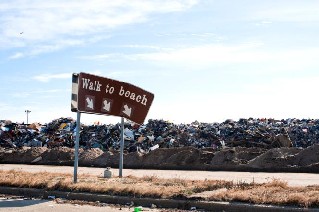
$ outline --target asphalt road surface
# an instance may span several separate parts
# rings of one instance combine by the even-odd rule
[[[214,171],[193,171],[171,170],[156,170],[134,169],[123,169],[123,177],[131,175],[136,177],[151,176],[156,176],[160,178],[175,178],[195,180],[224,180],[236,182],[244,182],[248,183],[252,182],[259,183],[268,182],[272,180],[272,179],[276,179],[288,182],[288,185],[293,186],[298,186],[319,185],[319,174],[305,173],[276,173],[254,172],[236,172]],[[0,164],[0,170],[20,170],[34,173],[39,172],[44,172],[67,173],[74,174],[74,167],[70,166],[58,166],[36,165],[7,164]],[[103,177],[105,169],[104,168],[84,167],[78,167],[78,174],[88,174]],[[119,169],[111,169],[113,177],[118,177],[119,173]]]
[[[89,211],[100,212],[130,212],[134,211],[134,207],[124,206],[108,205],[106,204],[102,206],[97,206],[78,204],[73,204],[67,203],[59,204],[53,200],[31,199],[33,200],[20,198],[10,197],[0,197],[0,211],[13,212],[36,212],[40,211],[51,212],[85,212]],[[142,207],[143,211],[150,211],[152,212],[167,211],[162,209],[152,209]],[[173,209],[169,211],[174,211]]]

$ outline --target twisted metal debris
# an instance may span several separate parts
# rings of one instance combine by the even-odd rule
[[[304,148],[319,143],[319,120],[315,119],[287,119],[283,120],[267,119],[256,119],[251,118],[234,121],[229,119],[221,123],[201,123],[197,121],[189,124],[175,124],[171,122],[162,120],[154,120],[150,119],[146,125],[138,125],[129,122],[125,123],[125,150],[129,152],[139,151],[146,152],[154,150],[158,148],[172,148],[188,146],[192,146],[198,148],[211,148],[215,149],[238,146],[271,148],[276,147],[300,147]],[[23,124],[13,123],[7,120],[0,121],[0,147],[18,148],[24,146],[37,147],[45,146],[51,148],[62,146],[73,147],[75,138],[76,121],[71,118],[60,118],[54,120],[47,124],[43,125],[36,123],[27,125]],[[120,124],[88,125],[81,125],[80,136],[80,147],[85,148],[99,148],[104,151],[113,150],[118,150],[120,145]]]

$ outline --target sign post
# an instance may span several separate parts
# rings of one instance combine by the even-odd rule
[[[119,177],[122,178],[123,163],[123,159],[124,145],[124,119],[125,118],[121,117],[121,128],[120,143],[120,154],[119,169]]]
[[[80,121],[81,113],[79,112],[77,112],[77,116],[76,129],[76,135],[75,148],[74,167],[74,183],[77,183],[77,177],[78,161],[79,146],[80,130]]]
[[[119,176],[122,177],[124,142],[124,118],[128,119],[138,124],[143,124],[144,121],[154,98],[154,94],[128,83],[119,81],[86,73],[80,73],[78,74],[73,74],[72,79],[71,111],[77,112],[77,125],[75,151],[74,174],[74,182],[77,183],[78,152],[79,147],[80,113],[84,113],[106,115],[112,115],[121,117],[121,138],[119,170]]]

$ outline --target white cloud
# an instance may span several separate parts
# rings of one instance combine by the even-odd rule
[[[259,10],[253,16],[254,18],[259,19],[266,19],[268,23],[274,21],[279,22],[315,22],[319,21],[319,5],[318,1],[306,1],[298,2],[298,1],[294,3],[288,2],[290,3],[277,5],[276,6],[269,9]]]
[[[95,37],[88,39],[69,39],[57,40],[51,43],[45,44],[43,43],[39,45],[36,45],[32,46],[31,50],[27,50],[24,52],[18,52],[8,58],[12,59],[19,59],[25,57],[31,56],[35,56],[43,53],[47,53],[57,51],[61,49],[74,46],[78,46],[82,45],[96,42],[102,39],[107,39],[110,36],[105,36],[102,38],[100,35],[99,37]]]
[[[203,45],[194,47],[178,49],[171,51],[155,53],[144,54],[140,54],[132,55],[131,59],[140,59],[158,61],[169,61],[179,63],[185,61],[192,61],[196,63],[210,62],[243,62],[261,60],[266,56],[261,52],[252,51],[252,47],[245,45],[237,45],[232,46],[220,45]]]
[[[315,100],[310,96],[314,93],[311,91],[318,90],[319,86],[318,81],[319,81],[319,77],[300,77],[296,78],[292,77],[286,77],[284,78],[275,78],[272,80],[262,84],[261,83],[255,84],[247,85],[247,88],[254,94],[262,93],[264,94],[268,93],[272,95],[276,93],[277,95],[282,96],[287,96],[290,98],[294,98],[292,97],[298,96],[299,99],[307,98]]]
[[[83,56],[79,57],[80,59],[95,60],[100,60],[111,59],[122,58],[126,56],[124,54],[116,53],[111,53],[109,54],[101,54],[97,55]]]
[[[316,91],[319,90],[318,77],[286,78],[275,79],[264,83],[254,83],[248,84],[245,91],[234,89],[226,92],[210,94],[206,93],[199,93],[185,97],[181,96],[175,97],[179,100],[171,103],[164,99],[160,100],[155,98],[156,103],[152,107],[150,111],[150,117],[160,119],[170,120],[175,123],[179,123],[183,122],[188,123],[197,120],[201,122],[222,122],[229,118],[236,120],[240,118],[274,118],[278,119],[295,118],[314,118],[318,117],[317,109],[319,106],[319,99],[316,98]]]
[[[232,99],[235,103],[240,101],[242,103],[237,105],[238,112],[242,110],[247,117],[250,113],[250,116],[267,117],[273,116],[276,118],[307,118],[311,117],[313,118],[318,116],[316,112],[319,105],[319,100],[315,98],[315,91],[319,89],[318,81],[319,77],[306,77],[292,78],[286,77],[282,78],[274,79],[265,83],[251,84],[246,86],[248,87],[250,92],[246,92],[243,94],[234,95]]]
[[[80,72],[89,73],[93,75],[101,75],[102,73],[102,71],[100,70],[93,70],[95,71],[91,70],[85,70]]]
[[[10,59],[17,59],[22,58],[26,55],[24,53],[18,52],[13,55],[8,58]]]
[[[47,1],[34,0],[24,1],[14,0],[0,3],[0,23],[1,27],[0,32],[0,48],[25,47],[30,47],[36,54],[47,51],[57,50],[66,46],[80,45],[81,41],[79,37],[88,36],[96,36],[107,33],[109,30],[119,26],[147,21],[150,15],[156,13],[163,13],[176,12],[188,9],[198,2],[195,0],[187,0],[183,1],[177,0],[157,0],[153,1],[137,0],[127,1],[123,0],[111,1],[102,0],[82,1],[75,0],[63,1],[62,0],[56,1],[51,0]],[[66,42],[60,42],[66,38],[71,39],[72,43]],[[31,48],[36,44],[36,51]]]
[[[159,51],[166,50],[166,51],[168,50],[172,50],[172,48],[168,48],[152,45],[144,45],[136,44],[133,44],[129,45],[123,45],[118,47],[126,48],[141,49],[146,49]]]
[[[148,60],[161,63],[161,64],[191,67],[197,68],[202,67],[210,67],[214,65],[221,64],[228,66],[233,64],[246,64],[251,66],[255,66],[255,70],[262,70],[266,64],[269,72],[274,71],[302,70],[306,71],[305,68],[314,68],[319,66],[319,48],[299,48],[282,49],[278,48],[268,49],[263,46],[262,43],[253,43],[234,45],[205,45],[187,48],[183,48],[174,50],[140,54],[124,55],[123,58],[134,60]]]
[[[117,59],[138,60],[142,60],[161,61],[178,63],[182,62],[181,64],[192,61],[196,63],[210,62],[243,62],[255,60],[260,60],[265,57],[264,53],[260,52],[256,52],[255,48],[256,49],[264,44],[257,42],[244,43],[246,44],[236,45],[231,46],[229,45],[203,45],[191,47],[181,48],[176,49],[170,48],[157,48],[153,47],[153,52],[149,53],[127,54],[120,53],[102,54],[98,55],[86,56],[80,58],[87,59],[97,60],[102,59]],[[143,46],[138,46],[133,45],[132,47],[137,48],[143,48]]]
[[[12,95],[13,97],[22,98],[20,97],[24,98],[29,97],[36,94],[37,95],[41,94],[45,94],[47,98],[48,96],[48,94],[53,94],[61,92],[64,92],[69,91],[66,89],[51,89],[49,90],[41,90],[25,92],[13,93]],[[71,89],[69,89],[70,93],[71,91]]]
[[[221,44],[213,45],[209,44],[175,49],[170,48],[153,49],[152,52],[128,54],[121,53],[117,53],[94,55],[80,57],[83,59],[120,61],[124,60],[139,61],[150,61],[157,64],[162,67],[177,67],[189,69],[209,69],[218,66],[228,67],[241,64],[246,65],[245,70],[237,69],[240,71],[247,73],[251,71],[256,72],[275,73],[273,74],[294,71],[308,71],[316,69],[319,65],[319,48],[315,47],[294,48],[294,47],[286,49],[278,48],[267,48],[262,42],[254,41],[244,43],[231,45]]]
[[[39,75],[32,77],[32,79],[42,82],[48,82],[52,80],[53,79],[68,79],[72,77],[72,73],[63,73],[59,74],[45,74]]]
[[[268,26],[272,24],[274,22],[268,21],[262,21],[258,22],[254,25],[259,26]]]

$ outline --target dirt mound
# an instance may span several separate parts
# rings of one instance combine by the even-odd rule
[[[295,157],[293,156],[302,150],[295,148],[289,148],[283,147],[285,148],[279,148],[271,149],[264,153],[249,161],[248,164],[250,167],[257,168],[270,168],[275,167],[273,168],[281,167],[285,168],[290,166],[292,161],[291,157]]]
[[[251,148],[240,147],[228,148],[219,151],[212,149],[197,149],[192,147],[174,148],[164,149],[166,148],[160,148],[148,153],[135,152],[133,153],[125,153],[123,163],[124,168],[138,168],[161,169],[185,169],[208,170],[258,171],[277,171],[308,172],[319,172],[319,145],[315,145],[305,149],[293,148],[277,148],[273,149]],[[24,147],[20,149],[0,149],[0,163],[11,163],[61,165],[74,165],[74,149],[63,147],[50,149],[41,147],[37,148]],[[120,156],[119,152],[104,152],[99,149],[87,149],[89,150],[79,149],[79,166],[111,167],[115,168],[119,166],[119,160]]]
[[[256,148],[234,147],[236,148],[226,149],[216,152],[210,163],[212,165],[239,165],[246,164],[251,160],[260,155],[266,151],[265,149],[257,148]]]
[[[2,149],[0,151],[0,159],[1,163],[14,163],[12,162],[19,164],[28,164],[30,163],[41,156],[43,153],[47,151],[47,148],[39,147],[33,147],[35,148],[27,147],[23,147],[20,149],[8,149],[10,150]]]
[[[79,153],[79,165],[86,166],[95,166],[99,165],[95,163],[95,160],[101,156],[104,152],[101,149],[97,148],[93,148],[85,151],[81,149],[81,151]]]
[[[198,149],[191,147],[184,147],[180,148],[173,148],[167,149],[163,148],[157,149],[149,153],[142,156],[142,159],[144,166],[149,167],[154,165],[160,168],[168,168],[178,166],[197,165],[199,162],[200,156],[200,152]]]
[[[72,149],[65,147],[56,147],[58,148],[48,149],[41,155],[42,159],[37,163],[42,165],[46,164],[51,165],[73,165],[74,163],[74,149]],[[80,154],[81,152],[83,150],[80,150]]]
[[[319,145],[314,145],[302,150],[297,154],[296,153],[295,159],[293,164],[299,166],[309,166],[316,163],[319,163]]]

